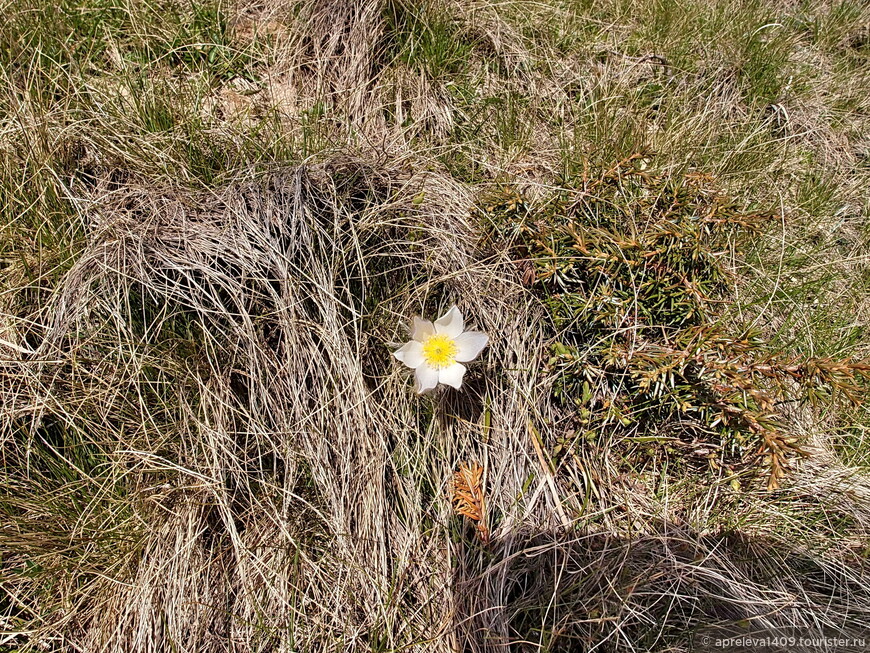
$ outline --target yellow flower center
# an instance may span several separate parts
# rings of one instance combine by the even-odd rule
[[[431,367],[437,369],[442,369],[454,364],[457,352],[457,347],[453,339],[446,335],[442,334],[435,334],[426,339],[422,346],[424,361]]]

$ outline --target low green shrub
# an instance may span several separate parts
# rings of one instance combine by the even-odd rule
[[[508,236],[523,279],[547,308],[554,328],[548,365],[544,373],[556,405],[562,409],[568,435],[553,450],[558,457],[584,441],[601,441],[606,433],[637,454],[648,453],[652,442],[705,459],[713,470],[723,470],[738,485],[738,475],[764,470],[769,490],[777,488],[792,459],[802,453],[800,442],[783,425],[782,408],[785,403],[842,399],[857,403],[861,394],[859,377],[870,369],[867,363],[793,356],[766,345],[764,331],[740,322],[730,311],[739,246],[773,216],[741,206],[719,191],[712,176],[698,173],[660,174],[645,170],[649,160],[636,153],[594,177],[586,172],[546,198],[534,202],[506,188],[484,209],[504,236]]]

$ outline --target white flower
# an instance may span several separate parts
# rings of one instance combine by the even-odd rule
[[[454,306],[433,323],[416,317],[413,319],[412,340],[393,353],[394,357],[416,371],[416,392],[421,393],[434,388],[440,383],[447,384],[459,390],[466,368],[462,363],[474,360],[489,341],[485,333],[473,331],[464,331],[463,317],[458,308]]]

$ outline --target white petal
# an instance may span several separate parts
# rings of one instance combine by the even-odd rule
[[[463,377],[466,371],[466,367],[458,362],[438,371],[438,381],[447,385],[449,385],[457,389],[461,387]]]
[[[469,331],[461,334],[454,340],[457,348],[456,360],[460,362],[467,362],[475,359],[488,342],[488,336],[481,332]]]
[[[432,322],[418,317],[413,317],[413,324],[411,336],[413,340],[422,342],[427,338],[435,333],[435,329]]]
[[[436,387],[439,379],[439,371],[424,363],[416,368],[416,391],[421,394],[425,391]]]
[[[412,340],[393,353],[394,357],[412,369],[419,367],[424,361],[422,343]]]
[[[448,312],[435,321],[434,326],[436,333],[447,335],[452,338],[455,338],[463,332],[464,324],[463,317],[458,308],[454,305]]]

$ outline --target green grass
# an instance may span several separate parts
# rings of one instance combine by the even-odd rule
[[[435,79],[447,79],[463,73],[473,52],[473,44],[460,30],[455,20],[435,3],[425,2],[421,4],[409,3],[398,0],[386,3],[384,14],[387,36],[385,57],[390,63],[400,62]]]

